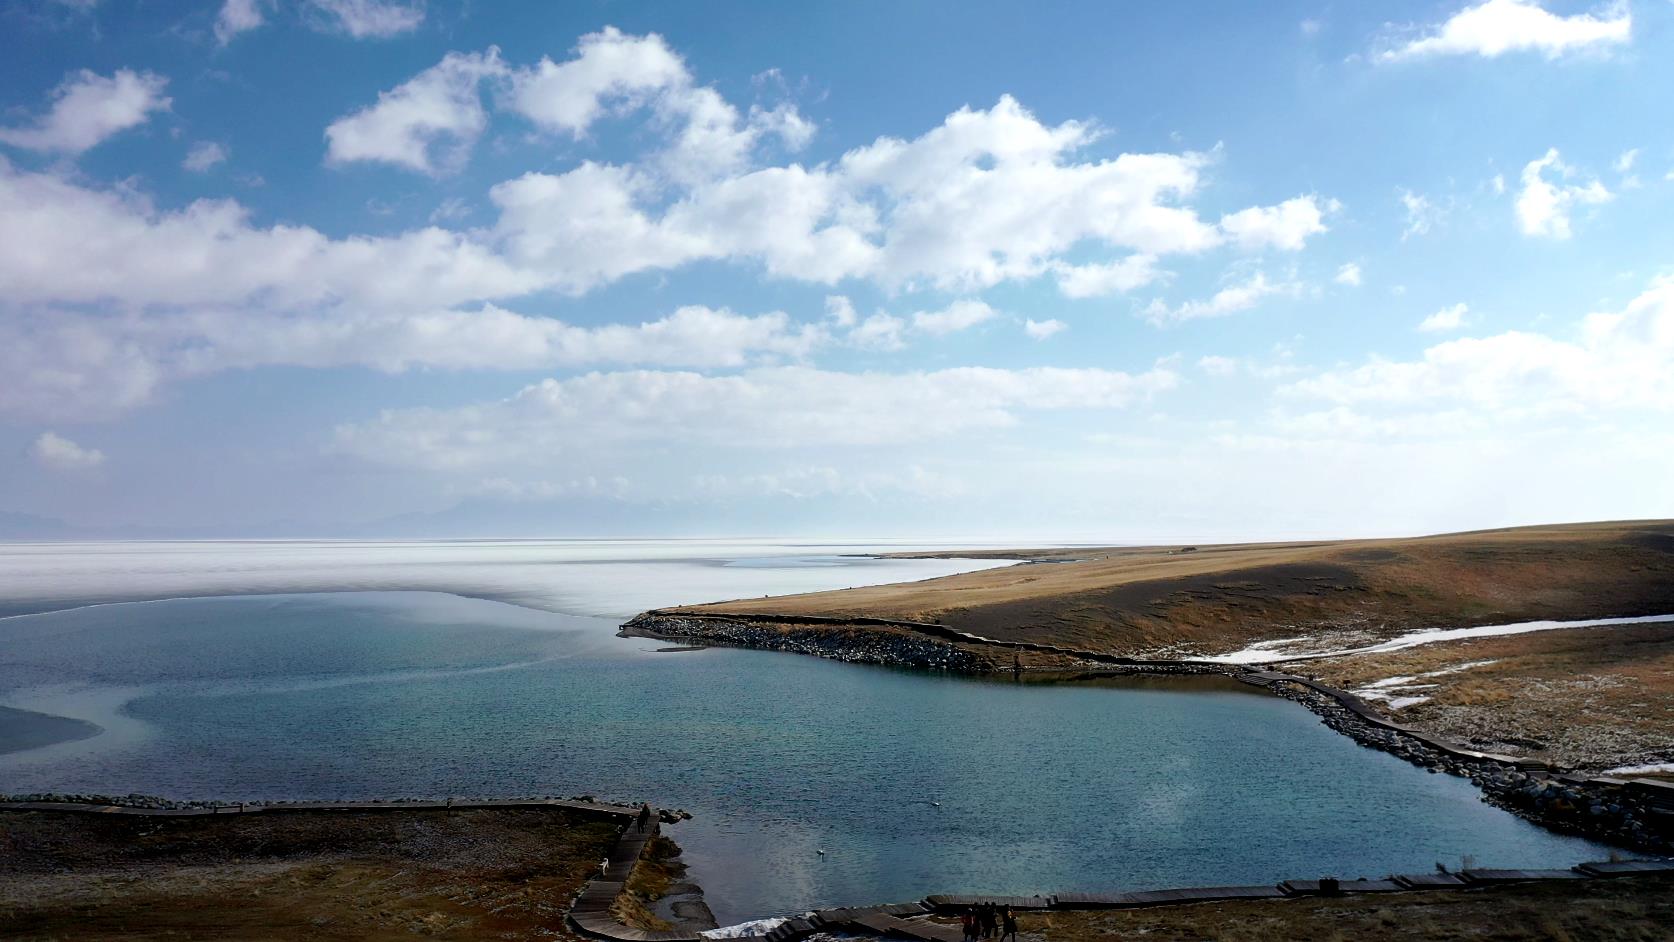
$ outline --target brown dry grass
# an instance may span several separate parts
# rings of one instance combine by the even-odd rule
[[[691,610],[935,621],[987,637],[1034,641],[1117,654],[1172,655],[1225,653],[1254,641],[1304,633],[1348,633],[1378,637],[1420,627],[1674,612],[1674,520],[1546,526],[1404,539],[1208,546],[1183,554],[1178,546],[1065,550],[1061,555],[1081,561],[1022,565],[919,582],[687,607]]]
[[[611,847],[616,833],[613,825],[552,810],[305,812],[243,817],[169,819],[29,813],[0,814],[0,938],[54,940],[249,939],[409,939],[417,935],[446,939],[570,937],[563,921],[569,902]]]
[[[1674,761],[1674,623],[1559,630],[1439,643],[1395,652],[1319,660],[1295,667],[1335,686],[1353,689],[1387,678],[1416,676],[1479,661],[1493,662],[1414,681],[1434,687],[1411,692],[1431,699],[1391,713],[1395,718],[1488,750],[1526,754],[1565,766],[1595,770],[1620,765]]]
[[[1125,911],[1029,913],[1020,916],[1021,938],[1027,942],[1112,942],[1123,939],[1143,939],[1158,942],[1317,940],[1324,942],[1364,942],[1368,940],[1470,940],[1478,942],[1660,942],[1674,934],[1674,877],[1646,877],[1615,880],[1523,884],[1490,889],[1284,900],[1213,903]]]

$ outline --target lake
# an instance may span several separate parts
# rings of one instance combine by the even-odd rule
[[[98,724],[99,734],[0,754],[0,791],[89,791],[232,799],[578,794],[683,807],[696,817],[672,829],[721,923],[815,907],[906,900],[934,892],[1089,891],[1429,871],[1436,864],[1552,868],[1606,855],[1598,844],[1546,832],[1481,802],[1468,782],[1423,771],[1329,731],[1302,707],[1220,677],[1034,683],[929,675],[775,653],[733,650],[659,654],[659,642],[615,637],[619,620],[429,591],[359,591],[316,594],[237,595],[101,605],[0,619],[0,706]],[[691,601],[806,580],[855,585],[872,572],[921,577],[936,566],[881,568],[805,548],[677,566],[660,557],[640,564],[634,599],[681,591]],[[610,591],[596,582],[546,595],[597,599]],[[722,572],[727,591],[692,590],[705,568]],[[636,564],[616,559],[610,580],[622,580]]]

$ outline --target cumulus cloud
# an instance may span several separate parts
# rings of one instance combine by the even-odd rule
[[[1437,55],[1472,54],[1492,58],[1510,52],[1535,51],[1550,58],[1585,49],[1600,49],[1625,44],[1631,38],[1632,18],[1625,2],[1616,2],[1597,11],[1566,16],[1552,13],[1533,0],[1491,0],[1463,9],[1428,34],[1379,54],[1377,60],[1387,62]]]
[[[373,368],[530,363],[529,349],[549,351],[553,328],[504,307],[535,294],[579,295],[636,274],[713,261],[808,284],[860,280],[897,294],[933,289],[966,299],[961,306],[900,316],[885,312],[820,326],[836,342],[886,349],[975,322],[977,292],[1002,283],[1050,276],[1073,298],[1123,291],[1158,280],[1163,259],[1224,247],[1289,249],[1316,232],[1333,201],[1309,196],[1205,220],[1191,204],[1216,153],[1091,153],[1100,131],[1083,122],[1044,123],[1008,95],[987,109],[962,108],[916,137],[881,137],[819,164],[767,164],[761,142],[771,137],[790,149],[806,142],[811,126],[786,105],[742,111],[693,79],[684,61],[657,36],[632,37],[610,29],[584,37],[571,59],[518,70],[494,51],[455,53],[328,128],[328,160],[381,162],[429,173],[446,172],[484,130],[489,102],[524,115],[544,131],[584,136],[601,116],[640,113],[652,144],[636,162],[583,161],[564,170],[525,173],[490,188],[480,225],[465,227],[450,201],[425,226],[388,234],[332,236],[304,224],[259,224],[244,205],[226,198],[160,207],[134,184],[100,187],[61,169],[30,172],[0,160],[0,244],[30,246],[30,252],[0,253],[0,315],[28,381],[8,390],[11,410],[88,411],[102,394],[107,412],[132,407],[174,377],[246,364],[359,363]],[[425,345],[410,340],[431,330],[446,338],[470,325],[498,325],[479,342]],[[1241,292],[1230,289],[1209,306],[1186,305],[1182,317],[1237,308]],[[161,81],[121,72],[106,84],[141,83],[159,108]],[[395,337],[388,351],[347,339],[320,355],[327,338]],[[188,167],[214,166],[207,143],[188,156]],[[224,326],[247,324],[249,340],[235,343]],[[1242,293],[1272,293],[1273,285],[1259,279]]]
[[[1038,321],[1031,319],[1026,319],[1024,323],[1024,331],[1031,338],[1037,340],[1044,340],[1067,329],[1068,324],[1056,319],[1049,319]]]
[[[912,326],[916,330],[935,335],[943,335],[964,330],[997,317],[997,312],[986,303],[976,300],[965,299],[953,302],[945,308],[937,311],[917,311],[912,316]]]
[[[608,364],[727,368],[804,358],[830,338],[820,326],[794,323],[783,311],[753,316],[699,306],[683,306],[664,318],[636,324],[575,325],[553,318],[529,316],[488,305],[476,310],[407,310],[380,314],[352,309],[306,314],[251,316],[221,311],[201,311],[143,318],[93,316],[70,311],[25,311],[0,319],[0,370],[9,380],[0,391],[0,415],[99,417],[146,402],[164,381],[220,371],[283,364],[318,368],[357,365],[393,372],[421,366],[449,369],[531,369]]]
[[[1338,284],[1353,287],[1361,286],[1363,277],[1361,267],[1355,263],[1345,263],[1339,267],[1338,271],[1333,280]]]
[[[120,132],[144,124],[152,112],[169,110],[172,100],[163,95],[168,80],[153,73],[120,69],[108,78],[88,70],[72,73],[51,93],[52,107],[30,126],[0,128],[0,142],[35,151],[80,154]]]
[[[1239,369],[1241,364],[1238,359],[1219,355],[1206,355],[1199,358],[1197,364],[1200,369],[1213,376],[1227,376],[1236,373]]]
[[[225,45],[240,34],[259,28],[265,23],[265,3],[261,0],[225,0],[217,15],[213,30],[218,43]]]
[[[687,372],[632,371],[543,380],[504,400],[451,409],[388,410],[372,422],[339,426],[335,441],[343,451],[369,460],[443,470],[477,469],[551,460],[586,442],[598,449],[643,442],[713,444],[731,447],[886,446],[943,438],[971,431],[1007,428],[1019,423],[1019,413],[1045,410],[1120,409],[1176,386],[1177,376],[1162,367],[1138,374],[1096,369],[1002,369],[968,368],[906,373],[844,373],[801,367],[778,367],[717,377]]]
[[[425,20],[425,9],[423,1],[403,2],[396,0],[306,0],[308,8],[313,15],[308,20],[318,28],[343,33],[355,39],[372,38],[385,38],[416,30]]]
[[[1105,296],[1127,292],[1151,283],[1161,277],[1155,255],[1135,254],[1113,262],[1079,265],[1058,264],[1054,268],[1059,289],[1064,296],[1075,299]]]
[[[30,449],[31,456],[40,466],[57,471],[83,471],[98,467],[105,462],[105,454],[97,449],[87,448],[47,430],[35,439]]]
[[[1257,271],[1246,279],[1222,288],[1208,299],[1187,301],[1177,307],[1170,307],[1160,299],[1154,300],[1142,311],[1142,317],[1159,326],[1191,320],[1224,316],[1252,308],[1268,297],[1279,296],[1297,297],[1303,292],[1303,285],[1293,280],[1273,281],[1263,272]]]
[[[1405,225],[1401,237],[1403,241],[1415,236],[1427,235],[1443,214],[1443,210],[1433,204],[1427,197],[1409,190],[1402,189],[1398,194],[1405,213]]]
[[[448,53],[441,62],[391,90],[379,94],[378,102],[336,120],[326,128],[328,162],[340,164],[358,161],[383,162],[428,174],[460,169],[488,121],[478,88],[483,80],[507,74],[497,48],[491,47],[485,53]]]
[[[847,343],[862,348],[889,351],[902,349],[905,345],[904,335],[908,327],[908,320],[883,312],[877,312],[858,322],[846,335]]]
[[[1285,394],[1318,398],[1345,405],[1434,406],[1488,410],[1491,414],[1537,416],[1605,410],[1643,409],[1663,413],[1674,411],[1674,279],[1660,279],[1620,310],[1590,313],[1578,323],[1574,340],[1523,331],[1511,331],[1486,337],[1450,340],[1428,348],[1419,360],[1403,361],[1376,359],[1357,367],[1329,371],[1287,386]]]
[[[1527,164],[1522,173],[1522,188],[1516,200],[1516,211],[1521,231],[1528,236],[1568,239],[1571,235],[1570,213],[1576,206],[1595,205],[1610,201],[1614,196],[1596,179],[1587,179],[1572,183],[1561,182],[1580,177],[1578,171],[1563,162],[1556,148],[1549,150],[1544,156]],[[1560,181],[1555,183],[1547,179],[1548,171]]]
[[[197,173],[204,173],[227,160],[227,152],[224,146],[219,143],[211,141],[200,141],[192,144],[182,163],[184,169]]]
[[[1465,317],[1469,309],[1465,303],[1461,302],[1441,309],[1426,318],[1419,324],[1418,330],[1428,332],[1435,332],[1456,330],[1465,325]]]
[[[1223,216],[1220,223],[1221,230],[1240,247],[1249,250],[1272,248],[1287,251],[1300,251],[1309,236],[1327,231],[1324,221],[1325,215],[1340,210],[1340,203],[1335,200],[1321,200],[1315,196],[1309,195],[1291,199],[1271,207],[1253,207]]]
[[[547,57],[532,67],[514,70],[503,104],[543,129],[581,139],[599,119],[649,108],[656,123],[669,131],[670,142],[658,159],[661,171],[673,180],[692,184],[733,173],[749,165],[751,154],[765,138],[776,138],[790,151],[800,150],[811,138],[815,129],[788,101],[767,109],[755,104],[745,114],[712,88],[698,85],[682,57],[657,34],[634,36],[611,27],[580,38],[573,58],[557,64]]]

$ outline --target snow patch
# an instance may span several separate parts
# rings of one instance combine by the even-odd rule
[[[1606,771],[1605,775],[1624,775],[1662,773],[1674,773],[1674,762],[1659,763],[1635,766],[1625,766],[1610,769]]]
[[[1275,650],[1276,641],[1260,642],[1233,653],[1207,657],[1202,660],[1220,663],[1245,665],[1373,653],[1385,653],[1438,642],[1482,637],[1501,636],[1568,628],[1583,628],[1638,624],[1674,622],[1674,614],[1649,616],[1604,618],[1569,621],[1555,621],[1545,620],[1470,628],[1439,629],[1408,633],[1390,640],[1371,645],[1325,652],[1291,653]]]
[[[788,920],[788,917],[770,917],[697,933],[701,938],[718,940],[742,938],[752,936],[764,936],[770,931]]]

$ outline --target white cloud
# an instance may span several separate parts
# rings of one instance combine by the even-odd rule
[[[834,295],[825,297],[825,305],[827,317],[838,327],[846,328],[854,326],[857,322],[858,316],[852,303],[847,296]]]
[[[86,448],[51,431],[45,431],[33,442],[30,452],[35,461],[42,466],[57,471],[83,471],[98,467],[105,462],[105,454],[97,449]]]
[[[911,317],[912,325],[915,330],[935,335],[943,335],[960,331],[992,319],[997,316],[997,312],[986,303],[976,300],[965,299],[956,301],[940,311],[917,311]]]
[[[1330,371],[1287,387],[1286,394],[1320,398],[1345,405],[1426,406],[1442,403],[1449,407],[1488,410],[1492,415],[1534,417],[1602,410],[1674,411],[1674,279],[1660,279],[1619,311],[1591,313],[1579,322],[1574,340],[1517,330],[1486,337],[1450,340],[1428,348],[1419,361],[1373,360],[1359,367]]]
[[[1157,280],[1160,276],[1155,255],[1134,254],[1110,263],[1078,265],[1059,264],[1054,268],[1060,292],[1067,297],[1075,299],[1104,296],[1131,291]]]
[[[578,138],[610,108],[638,106],[653,92],[690,81],[684,62],[656,33],[641,37],[629,36],[612,26],[580,38],[575,58],[558,64],[545,57],[535,67],[517,70],[506,105],[546,129],[568,132]]]
[[[226,45],[239,34],[259,28],[265,23],[265,0],[225,0],[214,23],[214,33],[218,42],[222,45]]]
[[[1216,376],[1227,376],[1236,373],[1241,365],[1241,361],[1235,358],[1218,355],[1205,355],[1197,361],[1198,368],[1209,374]]]
[[[1613,169],[1619,174],[1629,174],[1635,166],[1640,153],[1639,148],[1633,148],[1625,151],[1619,155],[1613,165]]]
[[[1434,225],[1444,215],[1444,211],[1434,205],[1427,197],[1409,190],[1399,190],[1399,197],[1406,214],[1406,220],[1402,235],[1402,242],[1412,237],[1426,235]]]
[[[1341,264],[1333,280],[1338,284],[1353,287],[1357,287],[1362,284],[1363,276],[1361,267],[1356,263]]]
[[[1457,330],[1465,325],[1465,316],[1469,310],[1467,305],[1461,302],[1441,309],[1424,319],[1418,326],[1419,331],[1433,332]]]
[[[198,173],[206,172],[227,159],[227,151],[220,143],[211,141],[200,141],[192,144],[182,163],[184,169]]]
[[[385,315],[353,310],[288,316],[253,316],[214,311],[135,318],[96,317],[67,311],[23,312],[0,320],[0,373],[9,378],[0,391],[0,413],[27,416],[99,417],[146,402],[164,381],[219,371],[273,365],[324,367],[358,365],[395,373],[418,366],[447,369],[529,369],[606,364],[725,368],[802,359],[830,339],[821,327],[794,323],[782,311],[752,316],[698,306],[682,307],[663,318],[638,324],[574,325],[556,319],[523,315],[490,305],[474,311],[412,309]]]
[[[1551,13],[1532,0],[1489,0],[1458,12],[1430,34],[1379,54],[1378,59],[1386,62],[1433,55],[1472,54],[1493,58],[1509,52],[1536,51],[1551,59],[1575,50],[1604,48],[1629,42],[1633,20],[1625,2],[1616,2],[1595,12],[1565,16]]]
[[[1122,408],[1174,387],[1178,377],[1163,368],[1137,374],[1095,369],[1000,369],[968,368],[906,373],[843,373],[800,367],[780,367],[718,377],[685,372],[634,371],[545,380],[503,400],[453,409],[386,410],[376,421],[339,426],[336,437],[341,450],[372,461],[447,470],[497,467],[550,461],[586,441],[589,448],[614,449],[636,443],[696,443],[731,447],[880,446],[904,444],[1015,426],[1022,411]]]
[[[482,53],[448,53],[441,62],[393,89],[379,94],[378,102],[338,119],[326,128],[328,162],[340,164],[356,161],[385,162],[432,175],[462,168],[475,141],[488,124],[478,87],[484,79],[505,75],[507,70],[495,46]]]
[[[904,319],[882,312],[878,312],[862,320],[847,333],[848,342],[858,347],[889,351],[902,349],[904,345],[903,335],[909,323]]]
[[[1338,211],[1341,205],[1335,200],[1320,201],[1315,195],[1294,198],[1271,207],[1253,207],[1223,216],[1220,223],[1221,230],[1240,247],[1247,250],[1274,248],[1286,251],[1299,251],[1304,247],[1307,237],[1328,231],[1323,221],[1326,214]]]
[[[1224,287],[1207,300],[1190,300],[1172,309],[1159,299],[1153,301],[1141,312],[1146,319],[1159,326],[1196,319],[1224,316],[1252,308],[1265,298],[1276,296],[1298,297],[1302,292],[1304,287],[1296,281],[1272,281],[1262,272],[1258,271],[1243,281]]]
[[[1067,329],[1068,324],[1056,319],[1049,319],[1041,321],[1026,319],[1024,325],[1024,331],[1031,338],[1037,340],[1044,340]]]
[[[403,2],[396,0],[307,0],[307,5],[316,14],[310,19],[316,26],[332,31],[345,33],[355,39],[391,37],[417,29],[425,20],[425,10],[423,1]]]
[[[1490,181],[1490,187],[1495,195],[1503,195],[1507,189],[1507,185],[1503,174],[1496,174]]]
[[[1547,170],[1555,173],[1560,181],[1577,177],[1577,171],[1561,161],[1558,150],[1550,148],[1544,156],[1527,164],[1522,173],[1522,189],[1516,201],[1516,211],[1521,230],[1525,235],[1567,240],[1571,236],[1570,213],[1576,205],[1595,205],[1610,201],[1614,197],[1597,179],[1591,179],[1581,183],[1552,183],[1546,179]]]
[[[162,95],[168,80],[153,73],[119,69],[109,79],[86,70],[70,74],[52,93],[53,104],[50,111],[36,120],[32,127],[0,128],[0,142],[31,150],[79,154],[120,132],[145,123],[152,112],[168,110],[172,100]]]
[[[1237,237],[1202,219],[1190,203],[1217,153],[1089,155],[1100,132],[1078,121],[1046,125],[1008,96],[987,110],[961,109],[915,138],[882,137],[820,164],[761,165],[764,138],[804,144],[808,130],[787,106],[743,112],[693,81],[683,61],[657,37],[632,37],[610,30],[584,38],[572,61],[516,71],[492,51],[453,54],[328,130],[331,160],[381,160],[422,171],[444,171],[485,127],[482,80],[498,81],[497,104],[526,112],[545,129],[583,134],[597,117],[642,108],[653,143],[639,162],[616,164],[585,161],[562,172],[530,172],[491,187],[481,224],[465,227],[454,203],[443,203],[428,226],[388,234],[331,236],[303,224],[257,224],[248,208],[228,198],[159,207],[133,182],[99,188],[61,168],[29,172],[0,159],[0,244],[30,246],[30,252],[0,253],[0,319],[14,344],[11,361],[32,378],[8,390],[8,409],[106,413],[144,403],[158,385],[186,375],[253,364],[358,363],[376,368],[527,363],[554,344],[542,319],[513,314],[500,305],[544,292],[575,296],[629,276],[707,261],[745,267],[772,277],[827,285],[853,278],[899,294],[934,288],[967,297],[996,284],[1051,275],[1071,297],[1125,290],[1156,280],[1161,259],[1229,245],[1287,245],[1306,237],[1315,198],[1230,214]],[[979,309],[922,312],[920,322],[883,312],[822,328],[839,341],[890,349]],[[482,342],[424,345],[411,338],[493,324]],[[384,352],[357,339],[379,334],[399,339]],[[247,324],[248,340],[229,339],[227,324]],[[1236,304],[1235,289],[1216,303]]]

